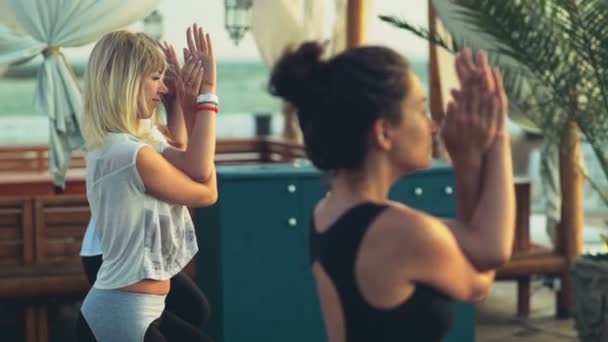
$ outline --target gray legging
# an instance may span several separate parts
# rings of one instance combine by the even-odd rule
[[[209,304],[205,295],[189,276],[182,271],[171,278],[171,289],[167,297],[165,310],[173,314],[191,324],[196,328],[203,329],[210,317],[210,311]],[[82,261],[84,269],[90,284],[93,285],[102,262],[102,255],[88,256],[82,257]]]
[[[173,341],[201,341],[206,342],[212,340],[187,322],[171,313],[164,310],[165,296],[134,293],[115,290],[101,290],[93,288],[84,300],[77,324],[77,332],[78,340],[84,342],[94,341],[105,342],[129,342],[142,341],[146,342]]]

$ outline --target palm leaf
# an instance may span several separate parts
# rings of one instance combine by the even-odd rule
[[[505,76],[505,85],[509,94],[511,104],[510,113],[511,119],[527,130],[540,130],[551,139],[557,139],[568,121],[575,120],[592,149],[607,179],[608,175],[608,157],[605,151],[608,144],[608,24],[608,0],[502,0],[432,0],[435,11],[453,38],[453,48],[444,45],[429,33],[393,17],[382,17],[382,19],[452,51],[465,47],[488,50],[492,63],[501,67]],[[607,194],[599,189],[605,202]]]

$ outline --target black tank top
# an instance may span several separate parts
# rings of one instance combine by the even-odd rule
[[[357,286],[354,273],[355,261],[361,242],[371,223],[387,206],[370,203],[364,203],[351,208],[344,214],[326,231],[322,233],[315,232],[313,219],[311,238],[311,257],[313,262],[318,260],[336,287],[343,310],[347,342],[403,342],[407,341],[426,342],[439,342],[444,338],[452,323],[452,308],[450,299],[437,291],[427,286],[417,284],[413,293],[406,301],[392,309],[385,310],[372,308],[362,296]]]

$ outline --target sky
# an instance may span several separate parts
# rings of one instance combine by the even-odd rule
[[[238,46],[231,41],[224,27],[224,0],[160,0],[159,10],[163,18],[163,38],[175,45],[179,52],[185,44],[185,29],[194,22],[202,24],[206,30],[213,34],[215,50],[218,60],[246,60],[261,61],[258,51],[251,33],[247,33]],[[378,44],[392,47],[412,60],[426,60],[428,53],[428,46],[425,42],[402,30],[397,29],[383,22],[376,17],[380,14],[397,15],[414,24],[427,26],[427,0],[370,0],[370,14],[367,40],[369,44]],[[92,45],[83,48],[66,50],[66,55],[79,59],[87,57]],[[135,31],[143,30],[143,25],[139,22],[128,28]],[[331,5],[331,0],[313,0],[317,1],[323,1]]]

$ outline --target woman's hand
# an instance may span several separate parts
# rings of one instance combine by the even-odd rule
[[[167,68],[165,72],[164,82],[168,90],[161,98],[166,108],[170,108],[173,103],[183,94],[183,86],[178,79],[181,72],[181,67],[173,46],[167,42],[163,42],[161,48],[165,56],[167,63]],[[181,90],[177,88],[181,86]]]
[[[483,156],[496,139],[497,135],[504,130],[504,122],[506,97],[502,83],[502,79],[498,70],[490,68],[485,51],[480,51],[477,56],[477,66],[472,61],[470,50],[465,49],[456,57],[456,68],[461,87],[460,91],[452,90],[453,101],[449,103],[445,118],[441,128],[441,134],[447,150],[455,165],[471,165],[476,166],[480,165]]]
[[[193,112],[196,105],[196,99],[200,92],[202,85],[204,72],[203,63],[200,58],[194,55],[190,55],[185,61],[184,67],[181,70],[179,81],[179,85],[177,88],[180,93],[178,96],[181,101],[183,111],[190,114]]]
[[[205,33],[203,28],[193,24],[193,26],[187,29],[187,39],[188,49],[184,49],[184,58],[186,59],[191,56],[194,56],[200,59],[204,70],[203,80],[199,90],[199,94],[211,93],[216,94],[216,64],[211,37],[209,33]]]

